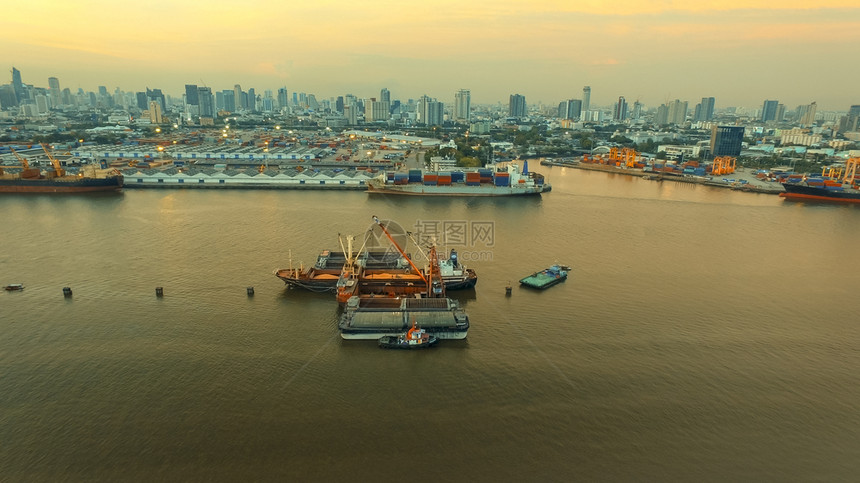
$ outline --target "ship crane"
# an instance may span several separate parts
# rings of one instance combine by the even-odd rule
[[[383,232],[386,236],[391,242],[398,251],[403,258],[405,258],[417,275],[418,274],[420,276],[423,282],[429,285],[429,281],[427,279],[423,274],[415,265],[412,261],[403,250],[395,241],[385,226],[380,221],[376,216],[371,217],[375,223],[381,228]]]
[[[47,147],[43,142],[41,146],[43,150],[52,164],[57,177],[61,177],[65,175],[65,171],[62,167],[59,160],[52,156]]]

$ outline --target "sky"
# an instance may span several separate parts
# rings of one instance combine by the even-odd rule
[[[361,98],[377,97],[386,86],[394,99],[417,98],[424,94],[451,103],[457,89],[470,89],[473,104],[507,103],[511,93],[523,94],[530,105],[582,98],[582,86],[592,86],[591,105],[609,105],[621,97],[653,107],[677,99],[689,101],[691,108],[704,97],[715,97],[717,109],[732,106],[760,108],[764,99],[780,100],[789,109],[816,101],[820,110],[846,111],[849,105],[859,104],[860,0],[523,0],[348,1],[340,0],[149,0],[145,2],[89,0],[26,0],[0,18],[0,55],[10,83],[12,66],[21,70],[24,83],[47,88],[47,77],[58,77],[62,87],[95,92],[100,85],[132,92],[158,87],[168,94],[181,96],[185,84],[205,85],[217,91],[240,84],[244,90],[253,87],[259,94],[267,89],[314,93],[319,100],[350,93]]]

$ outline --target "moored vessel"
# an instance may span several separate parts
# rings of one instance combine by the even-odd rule
[[[438,338],[434,335],[428,334],[424,329],[418,328],[413,320],[413,326],[404,334],[384,336],[378,340],[378,347],[390,349],[418,349],[429,348],[438,342]]]
[[[121,173],[115,169],[100,169],[95,166],[85,166],[76,174],[70,174],[62,167],[60,162],[49,153],[46,147],[41,145],[51,162],[52,167],[44,172],[36,168],[32,168],[27,160],[12,149],[11,151],[22,165],[12,167],[6,166],[0,167],[0,193],[77,193],[115,191],[122,188],[124,179]]]
[[[526,286],[538,289],[546,289],[563,281],[567,278],[570,268],[566,266],[555,264],[545,269],[532,274],[519,280],[519,283]]]
[[[502,196],[537,195],[551,190],[551,186],[541,174],[528,171],[527,162],[521,172],[517,163],[507,163],[503,165],[490,165],[485,168],[469,170],[435,171],[411,170],[407,172],[389,172],[367,181],[368,193],[375,193],[426,196]]]
[[[830,202],[841,203],[860,203],[860,190],[857,184],[856,170],[860,164],[860,158],[851,158],[846,161],[845,172],[843,177],[839,168],[837,177],[826,176],[823,172],[821,176],[791,175],[782,185],[785,191],[779,195],[786,199],[798,201]]]

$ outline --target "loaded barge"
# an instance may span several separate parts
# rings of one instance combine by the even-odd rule
[[[466,339],[469,327],[469,317],[457,302],[448,298],[392,298],[386,297],[370,298],[354,297],[350,298],[338,324],[343,339],[379,339],[386,336],[398,336],[415,324],[423,329],[430,335],[440,339]]]

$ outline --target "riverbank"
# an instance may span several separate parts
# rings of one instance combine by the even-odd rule
[[[758,179],[751,171],[747,171],[742,168],[729,175],[719,177],[686,175],[673,173],[648,172],[638,168],[632,168],[568,161],[543,160],[539,163],[543,166],[554,166],[604,172],[639,177],[659,182],[670,181],[703,185],[749,192],[777,195],[785,191],[780,184]]]

